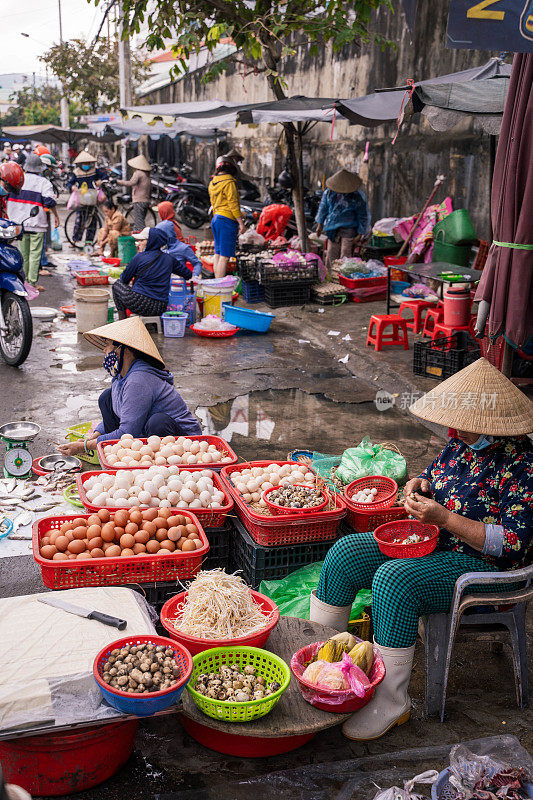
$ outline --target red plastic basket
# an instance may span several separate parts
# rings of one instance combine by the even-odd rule
[[[103,262],[110,265],[115,267],[119,267],[121,263],[121,258],[111,257],[102,257],[102,262]]]
[[[272,631],[278,623],[280,615],[277,605],[268,597],[255,591],[251,590],[252,598],[261,608],[266,617],[270,616],[270,620],[263,630],[238,638],[217,640],[211,639],[203,639],[185,634],[176,629],[172,623],[179,615],[177,607],[186,600],[188,592],[182,592],[171,598],[163,605],[160,614],[160,620],[162,625],[168,633],[171,639],[175,639],[193,655],[211,649],[219,647],[250,646],[261,648],[265,645]]]
[[[238,332],[239,328],[235,327],[231,330],[204,330],[195,326],[196,325],[190,325],[190,330],[197,335],[201,337],[212,338],[228,338],[234,336]]]
[[[228,513],[233,509],[234,503],[227,490],[227,484],[222,482],[217,473],[213,473],[213,483],[216,488],[224,493],[225,499],[225,503],[221,508],[217,509],[201,508],[203,509],[194,509],[194,513],[206,528],[218,528],[223,527]],[[116,474],[118,470],[102,470],[100,471],[87,471],[76,476],[76,482],[80,499],[84,506],[88,511],[96,513],[102,507],[91,504],[88,500],[84,487],[84,483],[92,476],[103,474]],[[180,514],[187,509],[174,509],[175,514]],[[145,508],[148,506],[139,506]]]
[[[356,511],[380,511],[385,510],[393,505],[398,491],[398,485],[394,480],[384,476],[375,475],[377,476],[368,476],[357,479],[344,488],[344,497],[347,507]],[[376,500],[370,504],[365,504],[352,500],[353,495],[366,488],[377,488]]]
[[[480,348],[482,357],[486,359],[494,366],[501,371],[503,360],[505,341],[503,334],[495,342],[491,342],[489,336],[488,325],[487,323],[485,331],[484,338],[478,341]]]
[[[379,526],[387,522],[407,518],[407,513],[403,505],[401,506],[392,506],[381,511],[362,512],[356,511],[348,506],[347,513],[347,521],[348,525],[358,532],[364,532],[373,531]]]
[[[91,273],[83,275],[76,274],[76,279],[79,284],[83,286],[108,285],[109,281],[109,275],[100,275],[97,273],[91,274]]]
[[[178,465],[180,469],[185,469],[192,472],[205,469],[209,469],[219,471],[224,466],[238,463],[238,457],[229,444],[223,438],[212,435],[192,435],[185,438],[195,441],[207,441],[210,445],[214,445],[217,449],[225,451],[232,460],[226,464],[219,463],[184,465]],[[117,467],[108,463],[105,458],[103,448],[108,445],[114,445],[118,443],[118,439],[112,439],[97,444],[97,452],[100,463],[103,469],[113,471],[125,469],[129,470],[138,469],[148,469],[146,465],[139,466]],[[146,445],[147,439],[141,437],[140,440]]]
[[[33,526],[32,541],[34,559],[40,567],[44,585],[51,589],[65,589],[95,586],[117,585],[163,581],[191,580],[200,571],[202,560],[209,550],[209,544],[201,523],[193,513],[179,508],[176,512],[190,518],[191,522],[197,526],[203,547],[193,552],[176,552],[160,555],[161,550],[155,555],[143,554],[134,556],[111,558],[101,558],[59,561],[44,559],[40,554],[40,541],[46,530],[59,529],[64,522],[91,516],[82,514],[58,517],[47,517],[36,521]]]
[[[368,677],[370,684],[363,698],[356,697],[351,690],[341,690],[335,691],[320,688],[304,680],[302,676],[308,663],[313,659],[324,642],[318,642],[306,646],[297,651],[291,658],[290,668],[298,683],[304,699],[315,707],[328,712],[339,713],[345,713],[354,712],[365,706],[372,698],[376,688],[385,676],[385,666],[379,651],[374,646],[374,662]],[[357,639],[358,643],[363,640]]]
[[[341,274],[339,274],[339,282],[344,286],[350,289],[376,287],[386,287],[387,283],[386,277],[378,277],[360,278],[356,279],[348,278]]]
[[[423,523],[416,520],[406,519],[386,523],[378,527],[374,532],[373,536],[383,554],[395,558],[417,558],[431,553],[436,547],[439,534],[439,526]],[[408,545],[393,543],[394,539],[401,537],[405,538],[414,533],[421,535],[431,535],[428,540]]]
[[[303,516],[292,514],[280,516],[265,516],[254,511],[243,501],[241,496],[230,482],[231,473],[244,467],[263,467],[273,463],[278,465],[293,464],[299,464],[294,461],[282,461],[266,460],[260,461],[248,462],[226,467],[221,470],[221,478],[227,490],[235,502],[237,514],[256,543],[265,547],[333,540],[337,538],[340,522],[346,514],[346,506],[340,495],[334,494],[335,508],[330,510],[324,510]]]
[[[269,494],[279,489],[279,486],[275,486],[263,492],[262,497],[273,515],[281,516],[294,515],[300,516],[320,512],[328,503],[328,497],[325,491],[321,492],[323,499],[321,503],[311,508],[294,509],[282,506],[270,500]],[[300,485],[296,484],[295,488]]]

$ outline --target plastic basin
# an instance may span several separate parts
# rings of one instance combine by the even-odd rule
[[[265,333],[268,331],[273,319],[275,318],[275,314],[266,313],[251,309],[247,309],[235,307],[228,303],[223,303],[224,313],[224,318],[226,322],[233,324],[241,328],[261,333]]]

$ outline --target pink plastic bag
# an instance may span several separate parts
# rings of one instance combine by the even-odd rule
[[[74,188],[71,193],[67,203],[67,209],[71,210],[78,209],[81,205],[78,192],[76,188]]]
[[[370,686],[370,682],[364,672],[352,662],[345,652],[341,661],[332,663],[321,661],[315,662],[312,666],[318,670],[315,676],[317,689],[329,690],[338,693],[326,698],[323,693],[318,695],[307,689],[302,689],[303,697],[309,702],[315,700],[330,705],[338,705],[350,699],[350,693],[362,699]],[[344,685],[338,685],[338,679],[341,675],[344,680]],[[318,664],[322,665],[322,669],[317,668]],[[305,671],[302,677],[306,678]]]
[[[28,296],[28,300],[31,301],[39,297],[39,291],[35,289],[32,285],[25,281],[24,283],[24,287],[26,291]]]

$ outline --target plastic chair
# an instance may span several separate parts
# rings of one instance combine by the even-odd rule
[[[158,335],[162,333],[161,317],[157,316],[150,316],[144,317],[144,315],[141,319],[145,326],[152,324],[156,325]]]
[[[517,703],[521,709],[528,704],[527,643],[525,617],[527,602],[533,598],[533,565],[521,569],[507,572],[466,573],[457,580],[449,613],[430,614],[426,619],[425,630],[425,654],[426,714],[430,716],[440,714],[440,722],[444,720],[447,685],[453,648],[456,641],[481,641],[504,642],[509,632],[512,645]],[[505,590],[484,594],[466,594],[468,588],[475,585],[502,586]],[[469,607],[492,606],[492,611],[463,614]],[[516,584],[517,588],[509,591],[506,587]],[[462,630],[469,627],[471,631]],[[502,630],[503,625],[508,631]]]
[[[449,326],[444,324],[444,322],[436,322],[431,337],[432,343],[440,338],[444,338],[448,339],[458,332],[471,332],[471,324],[467,326]],[[450,349],[450,345],[448,345],[446,349]]]
[[[424,325],[422,333],[423,337],[432,337],[435,325],[442,322],[444,317],[444,310],[442,302],[440,300],[436,307],[427,309],[426,315],[424,321]]]
[[[401,302],[398,313],[401,317],[404,309],[410,309],[413,313],[413,318],[407,320],[407,327],[415,333],[419,333],[423,327],[424,317],[423,318],[424,311],[429,312],[430,309],[436,309],[437,307],[435,302],[421,299],[410,299]]]
[[[398,315],[390,314],[376,314],[371,316],[367,335],[366,346],[373,344],[376,351],[381,351],[383,346],[401,345],[405,350],[409,349],[407,334],[407,321]],[[392,326],[392,333],[384,334],[385,330],[389,325]]]

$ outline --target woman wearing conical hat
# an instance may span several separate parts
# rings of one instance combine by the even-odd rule
[[[112,378],[111,386],[99,396],[99,406],[103,419],[84,439],[60,447],[62,453],[68,455],[95,449],[98,442],[119,438],[126,433],[135,437],[193,435],[201,434],[201,427],[174,386],[174,376],[167,370],[159,352],[140,317],[132,316],[126,319],[96,328],[83,335],[87,340],[104,352],[103,368]]]
[[[329,271],[335,260],[344,257],[349,257],[353,255],[354,245],[370,230],[370,213],[364,194],[361,190],[362,182],[360,176],[343,168],[326,180],[326,190],[322,197],[315,221],[317,225],[316,230],[319,235],[323,229],[328,239],[328,244],[326,254],[326,265]]]
[[[96,191],[106,177],[106,173],[97,167],[97,160],[89,151],[83,150],[76,158],[73,163],[74,168],[73,173],[67,184],[67,188],[71,193],[75,189],[83,195],[90,191],[94,196],[94,205],[96,205]],[[84,204],[77,210],[73,232],[73,241],[80,244],[85,236],[85,242],[94,242],[96,235],[96,227],[98,218],[90,205]]]
[[[409,719],[411,703],[407,691],[412,668],[419,618],[425,615],[449,612],[456,582],[464,573],[514,570],[532,563],[533,553],[533,444],[526,434],[533,432],[533,403],[489,362],[482,358],[460,371],[418,400],[410,409],[415,416],[449,428],[449,441],[432,464],[405,485],[405,508],[411,517],[440,527],[437,550],[421,558],[389,559],[380,552],[371,532],[344,536],[327,554],[317,589],[311,596],[311,620],[345,631],[353,601],[359,589],[371,587],[375,643],[385,661],[386,675],[369,704],[352,716],[343,726],[344,735],[353,740],[372,740]],[[490,584],[480,587],[483,592],[491,591]]]
[[[146,214],[150,205],[151,189],[151,181],[150,174],[152,167],[144,155],[139,155],[127,161],[129,166],[133,168],[134,172],[130,180],[117,180],[118,184],[132,189],[133,229],[138,232],[142,230],[145,226],[145,220]]]

